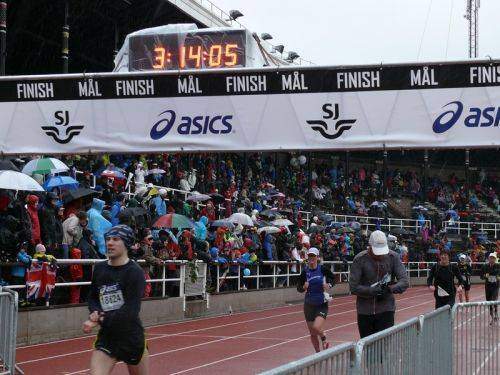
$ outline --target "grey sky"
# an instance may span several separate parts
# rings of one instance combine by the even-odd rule
[[[296,51],[304,58],[323,65],[354,64],[425,61],[463,60],[468,58],[468,22],[464,17],[467,0],[256,0],[211,0],[225,11],[238,8],[245,16],[239,19],[246,27],[259,33],[267,32],[274,36],[273,44],[284,44],[287,49]],[[479,57],[484,58],[487,54],[493,58],[500,57],[500,23],[498,19],[500,12],[500,0],[481,0],[480,21]],[[427,27],[425,27],[428,13]]]

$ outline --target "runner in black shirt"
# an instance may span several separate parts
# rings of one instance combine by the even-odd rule
[[[434,296],[436,301],[435,306],[436,309],[447,304],[451,307],[454,305],[455,301],[456,292],[461,292],[464,281],[457,266],[449,263],[449,254],[443,250],[440,254],[440,261],[431,268],[429,276],[427,280],[427,284],[430,290],[434,291]],[[458,280],[459,284],[458,288],[455,288],[454,277]]]
[[[484,265],[482,270],[481,279],[485,280],[485,293],[487,301],[496,301],[498,297],[500,278],[500,266],[497,262],[497,255],[495,252],[491,252],[488,258],[488,263]],[[498,322],[498,306],[497,305],[489,307],[491,319],[490,325],[494,323],[494,322]]]
[[[469,302],[469,294],[471,287],[471,283],[472,269],[470,265],[467,261],[467,256],[464,254],[460,254],[459,259],[458,268],[464,280],[464,285],[463,289],[464,289],[463,293],[458,293],[460,303],[464,302],[463,301],[463,295],[465,295],[465,302]]]
[[[145,287],[145,278],[142,269],[134,262],[128,258],[128,251],[134,242],[134,233],[128,226],[119,225],[110,229],[106,234],[106,243],[108,260],[95,265],[89,297],[89,307],[90,315],[83,328],[85,333],[89,333],[95,326],[100,325],[100,329],[95,342],[90,366],[92,375],[109,375],[118,361],[124,361],[128,366],[129,374],[147,375],[148,371],[148,355],[143,328],[139,316],[141,301]]]

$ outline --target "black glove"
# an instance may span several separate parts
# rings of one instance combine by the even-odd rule
[[[369,294],[373,296],[377,296],[383,295],[383,291],[382,288],[378,283],[377,285],[370,287]]]

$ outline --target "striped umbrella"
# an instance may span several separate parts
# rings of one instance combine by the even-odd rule
[[[160,217],[153,225],[153,227],[158,228],[173,228],[180,229],[193,228],[194,226],[191,220],[187,217],[183,215],[177,214],[167,214]]]
[[[65,165],[62,161],[54,158],[43,158],[37,159],[32,160],[26,164],[22,170],[22,172],[28,175],[39,174],[43,175],[48,174],[53,174],[68,171],[69,167]]]

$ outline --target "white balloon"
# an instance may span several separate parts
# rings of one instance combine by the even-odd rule
[[[300,155],[298,159],[300,164],[301,165],[305,165],[307,161],[307,160],[306,156],[302,155],[301,156]]]
[[[299,165],[299,160],[298,162],[297,158],[293,158],[290,160],[290,164],[295,167]]]

